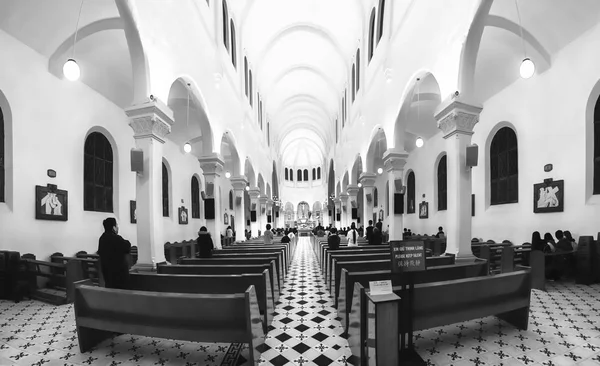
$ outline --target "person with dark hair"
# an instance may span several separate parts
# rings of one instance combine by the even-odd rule
[[[100,258],[101,269],[104,279],[106,288],[127,289],[129,285],[129,265],[127,259],[127,254],[129,254],[131,249],[131,243],[118,235],[119,228],[115,218],[110,217],[103,221],[104,232],[99,239],[98,254]]]
[[[283,235],[281,239],[281,243],[290,243],[291,240],[290,239],[288,235],[287,230],[286,230]]]
[[[438,229],[438,233],[434,236],[437,238],[445,238],[445,234],[443,230],[443,228],[441,225]]]
[[[544,239],[542,239],[546,242],[547,246],[544,251],[555,252],[556,248],[556,243],[551,233],[547,232],[546,234],[545,232]]]
[[[214,248],[214,244],[211,236],[206,227],[202,226],[199,231],[198,234],[197,242],[199,250],[199,258],[208,258],[212,257],[212,251]]]
[[[371,239],[369,242],[370,245],[378,245],[383,243],[382,222],[378,222],[373,230],[373,234],[371,235]]]
[[[226,230],[226,237],[229,238],[234,236],[234,233],[231,227],[232,226],[228,226]]]
[[[274,235],[273,236],[273,232],[271,230],[271,225],[269,224],[266,225],[266,230],[263,237],[264,239],[264,244],[272,244]]]
[[[565,238],[564,234],[562,230],[557,230],[555,234],[558,241],[557,240],[556,247],[558,251],[560,251],[565,252],[574,250],[569,239]]]
[[[356,229],[356,228],[354,221],[351,225],[351,226],[350,230],[347,235],[348,239],[348,246],[358,246],[357,240],[358,238],[358,233]]]
[[[370,244],[371,241],[371,237],[373,233],[374,228],[373,225],[373,220],[369,220],[368,223],[369,224],[367,228],[366,227],[366,232],[365,237]]]
[[[574,251],[575,250],[576,252],[577,248],[577,244],[570,231],[564,231],[564,235],[565,237],[570,243]]]
[[[536,231],[532,233],[531,245],[531,249],[534,250],[544,251],[545,245],[546,247],[546,242],[541,238],[541,234],[537,231]]]
[[[332,227],[330,231],[331,233],[328,238],[328,242],[329,250],[338,250],[340,245],[340,238],[335,227]]]

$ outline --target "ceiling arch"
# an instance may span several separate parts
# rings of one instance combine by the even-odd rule
[[[319,68],[315,66],[308,64],[295,64],[290,66],[287,68],[283,69],[277,74],[276,74],[272,80],[267,80],[265,87],[264,85],[265,94],[268,94],[271,89],[272,89],[273,85],[278,83],[285,77],[290,74],[302,71],[312,73],[324,79],[328,85],[329,89],[333,94],[337,94],[338,92],[334,82],[329,75],[328,75]]]

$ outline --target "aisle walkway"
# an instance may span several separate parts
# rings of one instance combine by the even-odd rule
[[[340,321],[335,320],[337,315],[332,299],[324,283],[316,256],[312,250],[309,238],[301,237],[298,241],[296,252],[293,256],[291,266],[282,291],[271,328],[267,336],[263,357],[265,361],[260,365],[297,365],[301,366],[312,365],[349,365],[348,360],[352,356],[346,340],[341,337],[342,330]]]

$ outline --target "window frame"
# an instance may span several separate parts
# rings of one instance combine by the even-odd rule
[[[200,193],[200,180],[196,176],[192,176],[191,183],[191,209],[192,219],[201,219],[200,198],[201,194]]]
[[[414,171],[410,171],[407,177],[407,214],[412,214],[416,213],[416,177]],[[413,204],[412,208],[411,210],[410,201],[412,198]]]
[[[102,132],[94,131],[87,136],[84,143],[83,191],[83,211],[113,213],[114,211],[114,176],[115,168],[113,147],[108,139]],[[105,155],[108,150],[110,153],[110,159],[104,155],[101,157],[97,155],[98,149],[97,144],[102,143],[101,149]],[[105,182],[100,184],[97,175],[98,168],[97,164],[103,164],[102,169],[102,180]],[[105,196],[103,203],[99,204],[98,190],[102,191],[101,195]],[[88,153],[88,143],[94,145],[90,146],[94,153]],[[87,179],[88,175],[92,177],[92,181]],[[92,167],[87,167],[90,162]]]
[[[437,167],[437,172],[436,176],[437,180],[437,211],[447,211],[447,153],[440,158]]]
[[[169,199],[169,174],[168,169],[164,161],[162,163],[161,189],[162,187],[162,217],[170,217],[170,212],[169,208],[170,204]]]
[[[491,141],[489,153],[490,165],[489,177],[490,179],[490,205],[500,205],[505,204],[518,203],[519,194],[518,153],[518,139],[515,132],[511,127],[505,126],[496,131]],[[511,154],[515,154],[513,158],[516,165],[515,172],[511,173],[512,169],[511,162]],[[514,186],[514,190],[511,190],[511,181]],[[496,148],[500,144],[505,145]],[[494,152],[495,148],[500,150]],[[500,172],[504,172],[501,176]],[[501,187],[504,186],[504,191]]]

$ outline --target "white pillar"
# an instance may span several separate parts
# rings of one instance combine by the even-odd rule
[[[353,219],[352,216],[352,209],[354,206],[358,207],[357,204],[358,200],[357,199],[357,195],[359,191],[359,187],[356,185],[350,185],[347,187],[348,197],[348,218],[349,222],[348,226],[350,226],[352,222],[356,223],[357,228],[361,226],[357,223],[357,219]]]
[[[251,187],[248,192],[250,197],[251,212],[253,211],[252,206],[256,212],[256,220],[251,222],[251,237],[258,237],[259,223],[259,218],[260,210],[259,203],[260,189],[257,187]]]
[[[403,214],[394,214],[394,194],[396,194],[395,181],[403,179],[404,167],[409,154],[402,150],[388,149],[383,156],[384,165],[388,174],[389,191],[388,194],[389,200],[388,204],[390,209],[389,218],[390,216],[389,225],[389,240],[403,240]]]
[[[206,216],[206,210],[209,200],[214,200],[214,218],[212,219],[206,218],[206,226],[212,237],[215,248],[222,249],[221,234],[224,228],[223,213],[221,210],[221,197],[219,188],[221,185],[221,178],[223,171],[224,161],[218,154],[214,153],[208,156],[200,157],[198,160],[203,171],[205,179],[206,185],[213,184],[213,190],[212,195],[208,195],[204,206],[205,208],[205,218]]]
[[[156,268],[156,264],[165,261],[164,250],[162,203],[162,169],[163,145],[165,141],[165,136],[170,133],[173,122],[173,112],[157,99],[125,109],[125,113],[130,119],[129,125],[133,129],[136,148],[143,151],[143,172],[137,173],[136,182],[136,204],[138,261],[134,268],[142,270],[152,270]]]
[[[259,215],[259,226],[262,233],[266,232],[267,218],[267,203],[268,199],[266,195],[261,195],[259,198],[259,206],[260,208],[258,213]]]
[[[235,204],[234,208],[236,225],[236,241],[246,241],[245,234],[246,221],[245,214],[244,199],[245,189],[248,182],[246,176],[238,176],[236,177],[232,177],[230,180],[234,189],[235,199]]]
[[[478,121],[482,107],[468,104],[459,97],[453,96],[442,103],[435,114],[438,126],[443,132],[446,141],[447,163],[447,200],[448,219],[445,230],[447,241],[447,247],[446,252],[455,254],[457,259],[471,260],[474,258],[471,248],[471,234],[472,230],[471,203],[472,184],[471,169],[466,166],[466,147],[470,145],[474,126]]]
[[[369,220],[373,220],[374,190],[376,178],[376,174],[367,172],[360,174],[359,181],[362,185],[363,191],[363,212],[364,224],[365,228],[369,226],[368,224]],[[376,222],[377,221],[373,222],[373,226],[375,226]]]
[[[340,195],[341,217],[341,226],[344,227],[348,227],[351,225],[349,224],[350,220],[349,219],[351,210],[349,207],[349,195],[346,193],[341,193]]]

